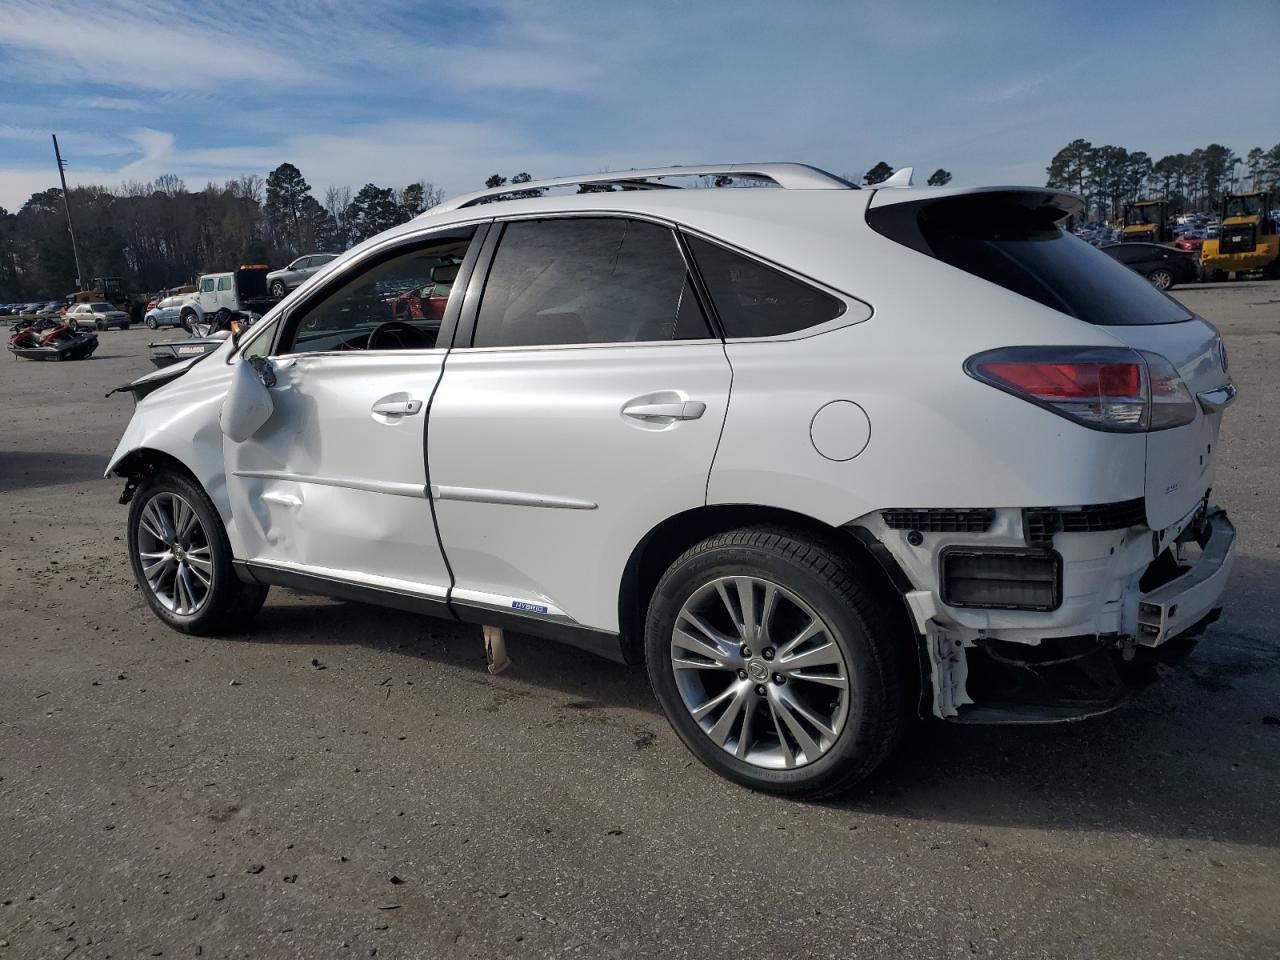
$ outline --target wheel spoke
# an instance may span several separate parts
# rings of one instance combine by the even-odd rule
[[[715,584],[716,590],[729,616],[730,622],[734,624],[735,629],[740,639],[745,640],[746,638],[744,625],[739,613],[735,608],[723,580],[718,580]]]
[[[820,684],[844,690],[848,689],[848,679],[842,675],[820,674],[801,670],[799,671],[788,671],[787,676],[792,681],[802,681]]]
[[[779,693],[779,698],[788,709],[806,720],[812,726],[827,736],[834,738],[835,730],[825,722],[817,717],[790,692],[783,691]]]
[[[739,577],[735,579],[735,584],[741,618],[742,630],[741,634],[745,643],[750,647],[755,647],[758,630],[755,606],[755,582],[749,577]]]
[[[708,736],[719,746],[724,746],[726,740],[736,725],[739,717],[749,697],[755,697],[751,687],[744,683],[733,687],[734,695],[726,708],[717,721],[708,732]]]
[[[784,674],[794,670],[823,665],[834,665],[839,666],[843,664],[843,659],[838,647],[834,641],[829,640],[822,645],[792,656],[777,658],[776,662],[779,668]]]
[[[792,712],[793,704],[780,698],[775,701],[771,696],[771,702],[777,702],[777,712],[803,753],[806,762],[811,762],[819,757],[822,752],[820,747]]]
[[[774,701],[771,697],[768,702],[770,712],[774,725],[783,757],[785,767],[790,768],[794,767],[796,763],[796,758],[784,730],[784,726]]]
[[[673,655],[672,664],[675,669],[682,670],[709,670],[726,671],[734,668],[722,662],[699,660],[695,660],[684,658],[679,658]]]
[[[189,556],[188,561],[185,565],[185,569],[195,578],[195,582],[201,584],[207,592],[211,584],[211,568],[209,572],[203,571],[192,562]]]
[[[817,617],[811,617],[804,629],[795,637],[779,648],[776,655],[778,659],[784,658],[790,653],[819,634],[825,632],[825,626]]]
[[[680,615],[680,619],[691,625],[723,652],[736,651],[738,644],[733,638],[727,636],[711,627],[696,615],[688,610],[683,610]]]
[[[677,629],[674,634],[672,644],[673,658],[677,650],[681,650],[702,655],[710,659],[718,665],[727,666],[724,662],[724,651],[685,631]]]
[[[718,707],[734,697],[739,688],[739,684],[732,684],[719,694],[706,702],[692,712],[694,719],[699,721],[713,712]]]
[[[744,711],[741,725],[734,753],[740,759],[746,759],[749,750],[753,743],[752,735],[754,718],[757,712],[758,698],[753,698]]]

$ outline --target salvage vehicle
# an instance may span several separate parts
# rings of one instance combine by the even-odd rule
[[[267,274],[267,281],[271,297],[278,301],[325,265],[337,258],[338,254],[328,253],[318,253],[299,257],[286,267]]]
[[[130,292],[124,279],[119,277],[98,277],[92,279],[88,290],[78,291],[68,296],[73,309],[76,304],[108,304],[111,309],[126,313],[131,322],[142,322],[147,306],[147,299],[144,295]]]
[[[1159,244],[1130,242],[1105,245],[1098,248],[1118,262],[1144,277],[1158,290],[1168,290],[1178,284],[1195,282],[1199,276],[1199,259],[1196,253]]]
[[[91,326],[99,332],[114,327],[124,330],[130,329],[131,321],[129,313],[119,309],[109,302],[85,302],[76,304],[68,309],[64,318],[69,327],[73,330]]]
[[[705,765],[744,786],[780,794],[822,796],[848,789],[882,762],[917,715],[964,723],[1063,721],[1105,713],[1186,653],[1216,616],[1235,553],[1234,527],[1212,497],[1222,413],[1235,396],[1221,337],[1212,325],[1059,225],[1083,206],[1078,196],[1047,187],[865,188],[799,163],[635,170],[530,183],[546,195],[506,199],[495,189],[453,199],[350,250],[220,349],[125,386],[138,402],[106,472],[125,481],[127,551],[143,599],[172,629],[205,636],[246,629],[274,584],[477,624],[492,671],[507,666],[505,630],[562,640],[647,669],[659,703],[680,738]],[[388,293],[426,288],[438,266],[460,262],[442,318],[394,319]],[[758,181],[772,189],[672,189],[697,177]],[[557,194],[581,186],[626,190]]]
[[[196,336],[205,336],[214,331],[228,327],[234,314],[245,312],[260,314],[271,306],[273,301],[268,292],[266,278],[270,268],[265,264],[243,264],[234,271],[223,273],[202,275],[199,279],[196,292],[190,295],[180,309],[180,320],[183,327]]]
[[[82,360],[91,356],[98,346],[97,334],[85,331],[77,331],[59,320],[42,319],[36,321],[22,320],[12,326],[8,348],[15,359],[50,361]]]
[[[182,308],[188,299],[188,295],[178,295],[162,298],[147,310],[144,320],[147,327],[154,330],[164,326],[178,326],[182,323],[181,318]]]

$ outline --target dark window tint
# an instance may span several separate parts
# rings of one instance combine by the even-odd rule
[[[672,230],[652,223],[616,218],[577,218],[511,222],[506,225],[484,288],[473,344],[478,347],[662,341],[705,338],[711,336],[695,295]]]
[[[1136,325],[1181,322],[1191,316],[1180,304],[1154,289],[1143,277],[1076,237],[1064,232],[1057,224],[1066,211],[1056,206],[1040,204],[1043,192],[982,194],[890,205],[868,211],[868,223],[881,234],[1020,295],[1084,321],[1101,325]]]
[[[728,338],[766,337],[795,332],[826,322],[839,316],[846,307],[841,301],[763,264],[696,237],[688,237],[689,245]]]
[[[428,349],[435,348],[443,317],[461,264],[471,241],[469,236],[442,238],[379,258],[361,266],[355,275],[320,294],[303,308],[300,316],[291,316],[278,353],[324,352],[373,349]]]

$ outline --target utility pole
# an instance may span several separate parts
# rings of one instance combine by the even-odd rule
[[[71,212],[67,187],[65,177],[65,162],[61,156],[56,134],[52,138],[61,182],[64,204],[77,272],[77,289],[82,291],[86,288],[81,265]]]

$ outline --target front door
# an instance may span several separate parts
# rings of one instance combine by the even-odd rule
[[[242,444],[224,438],[235,556],[258,565],[444,601],[450,581],[432,522],[425,465],[424,434],[427,407],[442,370],[446,351],[438,342],[440,323],[393,320],[390,303],[405,291],[429,284],[433,268],[461,261],[470,244],[472,227],[373,254],[287,313],[271,357],[271,418]]]
[[[707,481],[728,402],[731,372],[720,339],[711,333],[677,240],[669,226],[609,216],[510,221],[502,229],[468,340],[465,316],[432,405],[427,445],[439,533],[454,575],[453,606],[464,618],[487,611],[617,631],[618,592],[627,560],[643,536],[664,520],[705,503]]]

